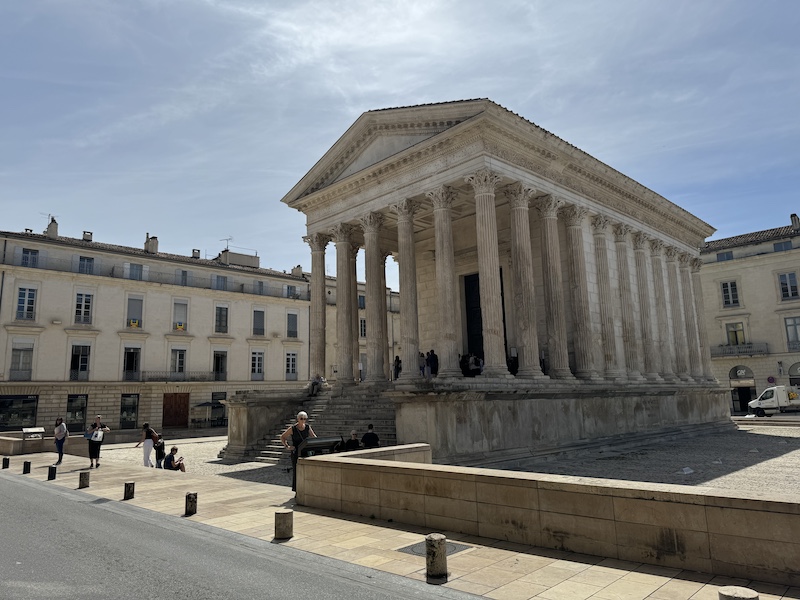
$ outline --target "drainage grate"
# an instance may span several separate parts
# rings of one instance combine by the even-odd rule
[[[426,556],[426,542],[423,541],[418,543],[399,549],[397,551],[419,556]],[[449,556],[467,549],[471,548],[471,546],[463,544],[447,541],[446,544],[446,555]]]

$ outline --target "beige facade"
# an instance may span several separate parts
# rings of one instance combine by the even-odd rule
[[[775,385],[800,385],[800,292],[797,284],[800,273],[800,219],[792,213],[790,224],[772,229],[711,241],[705,244],[701,252],[702,266],[699,273],[714,374],[723,386],[730,387],[732,411],[747,412],[747,403],[768,387]]]

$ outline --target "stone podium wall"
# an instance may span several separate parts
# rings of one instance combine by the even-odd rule
[[[225,461],[238,462],[251,460],[259,451],[259,441],[267,435],[278,425],[282,424],[290,413],[302,411],[302,403],[305,398],[305,393],[296,389],[264,392],[250,392],[242,394],[236,394],[233,398],[223,401],[228,410],[228,442],[224,452]]]

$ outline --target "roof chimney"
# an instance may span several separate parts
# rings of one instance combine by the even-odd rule
[[[58,225],[55,218],[52,216],[50,221],[45,232],[46,237],[50,239],[58,239]]]
[[[800,231],[800,219],[797,214],[793,213],[790,218],[791,218],[791,222],[792,230],[795,231]]]
[[[158,254],[158,240],[156,236],[149,236],[149,231],[146,235],[146,239],[144,247],[144,252],[151,254]]]
[[[93,233],[90,231],[83,231],[83,241],[91,242],[93,238]]]
[[[200,257],[200,250],[198,249],[192,249],[192,258],[196,258],[199,259]]]

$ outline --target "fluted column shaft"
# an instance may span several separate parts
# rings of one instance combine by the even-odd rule
[[[312,376],[317,375],[326,376],[326,305],[325,258],[325,249],[331,238],[327,235],[316,233],[302,238],[311,246],[312,256],[310,305],[310,346],[309,350],[310,372]]]
[[[366,298],[367,372],[365,379],[370,382],[376,382],[385,380],[383,369],[385,351],[382,345],[382,331],[381,320],[385,320],[386,315],[385,306],[385,297],[381,289],[381,265],[383,261],[382,253],[379,244],[379,235],[384,219],[380,213],[371,213],[359,220],[364,233],[365,251],[366,283]]]
[[[380,270],[381,284],[381,308],[382,312],[381,325],[381,341],[384,355],[382,371],[384,375],[385,380],[391,379],[391,362],[393,357],[390,356],[390,350],[388,336],[388,320],[389,316],[386,292],[387,287],[386,282],[386,258],[390,255],[382,249],[381,254]]]
[[[558,210],[564,205],[564,201],[552,196],[544,196],[536,199],[534,205],[542,216],[542,245],[541,249],[543,266],[547,333],[547,344],[549,363],[549,377],[559,379],[569,379],[573,377],[569,367],[568,355],[560,254],[557,219]]]
[[[613,299],[611,287],[607,239],[607,232],[609,225],[609,221],[604,215],[597,215],[592,220],[592,225],[594,238],[595,260],[597,268],[597,274],[603,355],[605,368],[604,375],[607,379],[617,379],[623,377],[625,371],[619,366],[614,320]]]
[[[699,381],[703,379],[702,366],[700,356],[700,352],[694,301],[692,293],[691,282],[690,268],[689,264],[691,259],[690,255],[684,253],[679,256],[679,269],[681,282],[682,298],[682,303],[685,316],[686,333],[688,352],[688,369],[689,373],[694,380]]]
[[[704,300],[702,290],[702,283],[700,277],[700,270],[702,266],[702,260],[698,258],[693,258],[691,263],[693,290],[694,308],[696,317],[699,342],[700,347],[699,349],[702,366],[703,378],[707,381],[716,381],[712,366],[707,331],[705,323]]]
[[[350,309],[352,313],[351,321],[352,325],[351,335],[352,337],[352,356],[354,379],[359,380],[359,365],[361,357],[360,348],[360,323],[358,297],[357,270],[357,256],[360,248],[356,243],[351,243],[349,259],[349,278],[351,289],[351,302]]]
[[[669,247],[664,250],[667,261],[668,291],[669,295],[668,302],[672,319],[673,353],[674,351],[676,373],[681,380],[689,380],[687,357],[687,344],[685,324],[682,309],[682,303],[679,291],[678,251],[675,247]]]
[[[650,287],[648,277],[647,248],[649,239],[644,233],[635,233],[633,237],[639,304],[640,330],[644,355],[644,376],[649,380],[661,382],[659,353],[656,348],[656,337],[653,332],[654,324],[652,319]]]
[[[506,189],[506,194],[511,210],[511,245],[515,316],[518,333],[518,365],[517,377],[532,378],[545,378],[541,370],[539,359],[539,348],[537,330],[537,321],[535,309],[533,264],[529,215],[529,205],[533,190],[525,187],[519,182]]]
[[[455,312],[457,305],[456,295],[455,268],[452,223],[452,203],[455,197],[455,191],[447,186],[441,186],[425,194],[433,204],[435,239],[435,271],[437,291],[438,325],[437,348],[439,356],[439,366],[438,377],[453,377],[462,375],[458,362],[458,352],[455,322]]]
[[[584,252],[583,221],[588,212],[586,208],[575,205],[570,205],[563,210],[566,226],[568,253],[569,285],[574,328],[573,343],[575,354],[575,376],[582,379],[591,379],[597,376],[594,365],[594,354],[592,350],[592,333],[590,319],[587,270]]]
[[[668,381],[677,381],[674,364],[675,359],[674,348],[671,338],[668,323],[667,304],[664,277],[664,266],[662,256],[663,244],[661,240],[650,239],[650,253],[656,311],[657,333],[655,342],[659,350],[659,355],[661,359],[661,376]]]
[[[641,342],[637,335],[634,314],[628,251],[627,236],[630,231],[630,227],[623,224],[618,224],[613,227],[616,253],[617,273],[619,288],[625,364],[628,378],[632,380],[642,380],[642,351]]]
[[[337,274],[336,289],[337,293],[336,304],[337,326],[337,381],[343,384],[352,383],[354,379],[353,366],[352,312],[351,308],[353,303],[352,288],[350,279],[351,229],[348,224],[339,224],[330,231],[336,247]]]
[[[497,174],[487,169],[482,169],[464,179],[473,186],[476,209],[476,223],[477,243],[484,360],[483,377],[498,377],[509,376],[506,361],[502,315],[500,271],[495,200],[495,189],[501,178]]]
[[[413,223],[413,216],[417,206],[412,200],[406,199],[391,207],[398,214],[398,244],[401,305],[401,318],[402,362],[403,366],[400,376],[400,382],[420,380],[418,365],[419,343],[418,309],[415,250]]]

